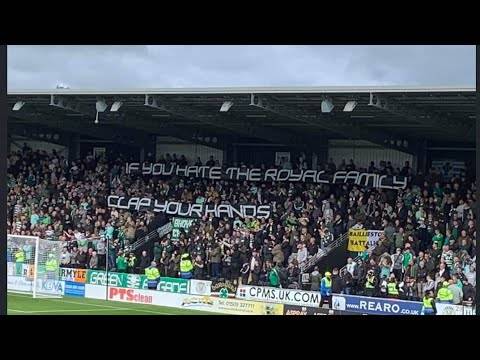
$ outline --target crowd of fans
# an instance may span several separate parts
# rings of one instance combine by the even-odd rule
[[[331,292],[337,293],[399,298],[409,300],[421,300],[430,292],[440,300],[443,293],[447,293],[448,302],[458,304],[475,302],[476,270],[476,236],[475,209],[477,205],[475,197],[475,183],[463,177],[442,179],[438,175],[404,190],[398,191],[393,203],[386,202],[377,191],[364,194],[360,191],[356,194],[350,193],[350,208],[354,209],[357,223],[352,227],[384,231],[375,247],[360,253],[352,253],[342,271],[333,268]],[[316,290],[319,286],[321,275],[316,268],[311,274],[311,289]]]
[[[449,179],[433,169],[427,174],[413,174],[408,162],[401,168],[394,168],[389,162],[371,163],[368,169],[357,169],[353,161],[336,166],[332,160],[320,168],[330,172],[345,170],[362,170],[384,174],[400,174],[409,177],[409,186],[402,191],[361,188],[352,184],[334,185],[303,183],[272,183],[200,179],[175,177],[170,178],[125,174],[123,159],[108,160],[91,156],[70,163],[56,152],[33,151],[25,146],[22,150],[9,155],[7,159],[8,206],[7,229],[10,234],[39,236],[46,239],[59,241],[62,247],[61,266],[103,269],[108,261],[110,269],[128,272],[143,272],[154,259],[162,276],[179,276],[182,256],[188,252],[193,266],[192,276],[197,279],[226,279],[235,283],[271,285],[270,270],[275,269],[282,287],[300,287],[301,266],[351,227],[384,230],[384,235],[375,248],[366,250],[357,261],[350,260],[342,275],[336,268],[332,276],[332,291],[340,293],[383,295],[387,279],[393,275],[403,296],[413,299],[421,298],[425,291],[446,281],[463,289],[460,298],[474,297],[469,289],[475,287],[475,184],[464,177]],[[132,197],[137,196],[194,203],[271,204],[274,210],[269,219],[213,218],[199,219],[174,242],[168,236],[158,240],[151,251],[143,251],[141,255],[128,251],[129,245],[158,227],[162,220],[159,214],[146,211],[137,212],[106,207],[106,197],[110,194]],[[284,161],[280,166],[284,168],[306,168],[305,156],[301,156],[294,162]],[[166,154],[159,162],[187,164],[186,157]],[[320,275],[316,269],[311,275],[311,290],[318,290]],[[374,290],[365,290],[365,281],[373,273],[375,279]],[[219,162],[211,157],[204,165],[217,167]],[[106,260],[106,239],[110,240],[109,258]],[[191,164],[202,165],[200,159],[192,160]]]

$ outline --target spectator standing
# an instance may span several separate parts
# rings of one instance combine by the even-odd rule
[[[125,273],[127,270],[127,260],[126,260],[123,252],[121,251],[120,250],[116,259],[116,271],[120,273]]]
[[[220,277],[220,265],[222,257],[221,250],[221,249],[218,243],[215,243],[212,248],[210,252],[210,256],[211,270],[212,278],[216,279]]]
[[[140,273],[144,273],[145,269],[150,266],[151,266],[151,261],[149,256],[148,255],[146,250],[143,250],[140,258],[139,265],[139,269]]]
[[[319,272],[319,269],[317,265],[316,267],[315,265],[314,270],[310,275],[310,279],[311,285],[310,290],[313,291],[319,291],[320,287],[321,275]]]
[[[98,269],[98,259],[97,252],[93,250],[89,261],[89,269]]]

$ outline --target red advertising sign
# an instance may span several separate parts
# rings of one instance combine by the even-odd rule
[[[146,304],[153,304],[153,297],[149,295],[145,295],[142,290],[129,289],[125,288],[110,287],[109,290],[108,297],[110,300],[114,300],[128,302]]]

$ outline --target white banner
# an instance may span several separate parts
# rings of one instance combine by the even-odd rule
[[[190,294],[197,295],[211,295],[211,287],[212,283],[211,281],[197,280],[193,279],[191,280],[190,281]]]
[[[237,289],[236,298],[251,300],[267,301],[277,303],[305,306],[318,307],[320,306],[321,298],[320,292],[306,291],[291,289],[286,289],[269,287],[241,285]]]
[[[106,298],[106,286],[99,285],[85,284],[85,298],[100,299],[105,300]]]
[[[205,178],[215,180],[233,180],[240,181],[245,180],[249,181],[278,182],[307,182],[331,184],[338,184],[349,183],[364,186],[370,186],[374,188],[403,189],[407,187],[407,178],[403,176],[382,175],[371,173],[361,173],[357,171],[338,171],[333,174],[326,174],[325,171],[309,170],[272,169],[264,170],[257,168],[247,168],[231,167],[224,169],[220,167],[196,166],[182,166],[173,164],[167,165],[160,163],[126,163],[126,174],[139,173],[143,175],[164,176],[174,176],[194,178]]]
[[[42,294],[57,295],[64,295],[65,282],[56,280],[44,279],[37,279],[37,292]],[[27,292],[33,292],[33,282],[22,276],[7,276],[7,289],[10,290],[20,291]]]
[[[7,265],[7,275],[12,276],[14,276],[16,271],[15,267],[15,263],[11,262],[8,262]]]
[[[37,292],[42,294],[57,295],[57,296],[64,295],[65,285],[65,281],[61,281],[49,279],[37,279]]]
[[[283,304],[264,303],[252,301],[245,301],[234,299],[223,299],[214,297],[162,292],[151,290],[130,289],[114,287],[108,287],[108,299],[110,300],[131,303],[146,304],[196,310],[229,314],[248,315],[283,315]],[[85,297],[89,297],[90,292],[86,291]]]
[[[33,282],[26,279],[25,277],[21,276],[7,276],[7,289],[10,290],[29,292],[33,292]]]
[[[111,195],[107,196],[107,207],[139,211],[142,210],[149,210],[155,212],[163,212],[169,215],[173,215],[194,218],[202,218],[211,214],[215,217],[220,218],[226,217],[233,218],[238,216],[242,218],[252,217],[259,218],[269,218],[272,209],[270,205],[258,205],[248,204],[242,205],[218,204],[198,204],[177,202],[165,201],[159,201],[153,198],[146,198],[134,197],[130,198],[121,196]]]
[[[437,311],[436,315],[464,315],[463,305],[456,305],[445,303],[435,303],[435,304]]]

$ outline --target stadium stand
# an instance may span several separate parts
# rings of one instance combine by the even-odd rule
[[[399,298],[419,301],[428,290],[440,291],[445,281],[454,295],[454,303],[475,302],[475,257],[476,237],[474,207],[476,184],[463,173],[451,178],[433,168],[426,174],[413,174],[408,162],[403,168],[393,168],[388,162],[372,163],[368,169],[357,168],[353,161],[336,164],[330,162],[323,167],[328,171],[345,170],[367,170],[372,173],[408,176],[410,185],[404,190],[394,191],[360,187],[350,184],[340,186],[300,183],[267,183],[168,177],[127,176],[123,159],[94,158],[91,154],[71,163],[55,152],[33,151],[25,145],[23,149],[8,155],[8,233],[19,235],[32,235],[62,243],[61,267],[103,269],[108,261],[111,269],[116,269],[118,257],[127,256],[127,272],[140,273],[155,259],[162,276],[179,277],[181,256],[188,252],[194,265],[193,274],[194,279],[222,279],[237,284],[269,285],[268,271],[275,267],[278,271],[282,288],[305,288],[301,281],[302,271],[309,272],[332,246],[344,246],[348,230],[352,228],[384,231],[375,247],[359,253],[353,251],[344,270],[333,269],[332,288],[334,293],[389,297],[388,282],[395,282]],[[236,219],[209,217],[193,222],[178,234],[178,241],[171,241],[172,234],[151,240],[137,252],[130,246],[166,223],[165,216],[147,211],[131,211],[107,207],[105,199],[110,194],[129,196],[151,195],[158,199],[213,204],[229,203],[269,204],[275,209],[270,219]],[[166,154],[160,162],[201,165],[201,160]],[[278,166],[298,168],[306,165],[301,157],[296,161]],[[106,238],[110,240],[110,258],[106,259]],[[319,290],[314,280],[308,283],[308,290]],[[319,278],[318,266],[310,275],[311,279]],[[212,157],[209,165],[216,164]]]

